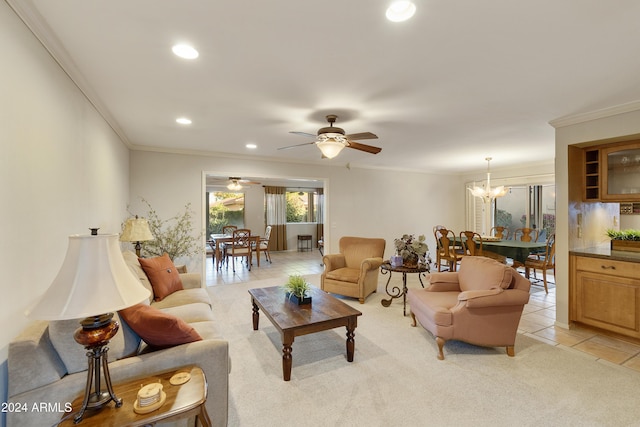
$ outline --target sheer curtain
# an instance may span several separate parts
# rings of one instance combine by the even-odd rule
[[[287,249],[286,222],[286,187],[265,186],[266,223],[272,227],[269,245],[270,250],[278,251]]]
[[[317,197],[317,203],[316,221],[317,223],[316,228],[316,232],[317,240],[323,240],[324,230],[324,198],[323,189],[319,187],[316,191]]]

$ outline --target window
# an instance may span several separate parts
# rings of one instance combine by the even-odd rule
[[[534,185],[516,186],[510,187],[509,193],[503,197],[495,200],[495,224],[508,227],[513,234],[514,229],[525,227],[538,229],[539,233],[538,241],[544,241],[548,235],[555,233],[555,185],[549,184],[547,185]]]
[[[287,211],[287,223],[302,223],[304,222],[313,223],[317,222],[317,202],[318,198],[316,193],[312,191],[286,191]]]
[[[492,226],[503,226],[509,228],[511,238],[515,229],[524,227],[537,229],[539,233],[538,241],[543,241],[551,234],[555,233],[555,186],[552,175],[537,175],[539,176],[523,177],[519,178],[520,183],[511,184],[504,179],[495,181],[495,185],[504,185],[510,189],[505,196],[492,200],[489,204],[485,204],[482,199],[472,196],[471,192],[467,191],[467,229],[477,231],[481,234],[488,234]],[[469,182],[465,185],[469,188],[474,184]],[[488,209],[488,213],[484,210]]]
[[[244,228],[244,193],[224,192],[215,192],[207,193],[208,207],[208,211],[207,236],[214,234],[218,234],[222,232],[222,227],[228,225],[235,225],[239,228]]]

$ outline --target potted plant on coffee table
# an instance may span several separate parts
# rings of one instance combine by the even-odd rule
[[[298,275],[290,275],[288,280],[283,286],[286,292],[286,295],[288,299],[300,305],[305,304],[311,304],[311,296],[307,294],[311,291],[311,286],[302,276]]]

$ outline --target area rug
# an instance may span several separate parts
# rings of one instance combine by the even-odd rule
[[[504,348],[483,348],[459,342],[448,342],[445,346],[445,361],[436,360],[437,347],[432,335],[420,327],[410,327],[410,317],[402,315],[402,300],[396,300],[387,308],[379,303],[385,295],[380,291],[370,296],[363,305],[350,298],[341,299],[362,312],[355,333],[355,360],[347,363],[345,347],[345,327],[295,338],[293,345],[293,368],[290,382],[282,381],[281,336],[265,316],[261,317],[259,331],[252,330],[252,311],[248,289],[282,284],[285,278],[209,287],[209,292],[213,300],[213,310],[225,338],[229,340],[232,369],[230,375],[229,426],[411,426],[617,426],[640,425],[640,374],[625,368],[602,363],[572,351],[552,346],[520,334],[515,345],[516,357],[508,357]],[[307,277],[314,285],[319,286],[319,275]]]

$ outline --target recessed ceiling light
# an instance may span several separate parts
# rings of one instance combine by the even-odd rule
[[[256,149],[257,147],[257,145],[253,143],[249,143],[245,145],[246,148],[251,149]]]
[[[395,1],[387,8],[386,15],[387,19],[393,22],[400,22],[405,21],[409,19],[415,14],[416,8],[415,4],[410,1],[400,0],[402,1]]]
[[[185,117],[181,117],[176,119],[176,122],[180,124],[187,125],[191,124],[192,122],[191,120]]]
[[[199,54],[197,50],[191,46],[184,44],[173,45],[172,49],[173,53],[178,56],[185,59],[193,59],[198,58]]]

